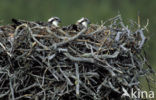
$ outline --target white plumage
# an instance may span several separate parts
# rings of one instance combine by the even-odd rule
[[[60,22],[61,22],[60,18],[56,17],[53,17],[48,19],[48,23],[49,23],[54,26],[58,27]]]
[[[77,25],[82,25],[84,27],[88,27],[88,24],[90,24],[90,21],[86,18],[83,17],[77,21]]]

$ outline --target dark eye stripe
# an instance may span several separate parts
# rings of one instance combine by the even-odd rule
[[[79,23],[81,24],[86,21],[84,20]]]
[[[85,19],[79,23],[82,24],[84,22],[89,22],[87,23],[91,22],[87,19]]]
[[[58,18],[54,18],[49,22],[52,22],[56,20],[58,21],[62,21]]]

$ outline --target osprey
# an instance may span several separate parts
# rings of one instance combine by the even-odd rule
[[[60,22],[61,24],[61,19],[57,17],[50,17],[52,18],[48,19],[48,23],[56,27],[60,26],[59,25]]]
[[[89,19],[82,17],[82,18],[78,20],[76,24],[84,28],[87,28],[90,23]]]
[[[24,23],[29,23],[23,20],[20,20],[12,18],[11,21],[15,24],[11,25],[15,28],[20,25]]]
[[[60,18],[56,17],[50,17],[52,18],[48,19],[48,23],[46,22],[37,21],[34,23],[36,23],[43,26],[52,25],[56,27],[58,27],[58,25],[61,21]],[[13,27],[15,28],[20,25],[26,23],[27,24],[29,24],[34,25],[32,24],[36,25],[33,23],[28,21],[22,20],[20,20],[12,18],[12,22],[14,23]]]
[[[46,25],[48,24],[40,21],[35,21],[37,22],[31,21],[21,20],[13,18],[11,20],[13,23],[12,27],[13,26],[15,28],[20,25],[23,24],[27,24],[31,26],[35,26],[36,24],[44,26],[45,25]]]
[[[62,29],[66,31],[72,31],[72,30],[77,32],[82,30],[84,28],[88,28],[88,26],[90,23],[89,19],[83,17],[77,21],[76,24],[72,24],[68,26],[63,27]]]

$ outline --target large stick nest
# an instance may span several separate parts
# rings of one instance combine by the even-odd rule
[[[4,100],[21,100],[25,99],[46,100],[73,100],[77,99],[86,100],[120,100],[126,97],[122,94],[126,92],[130,94],[130,89],[138,90],[140,83],[138,77],[146,75],[152,71],[152,70],[148,64],[147,60],[143,51],[143,48],[146,38],[144,34],[146,27],[140,28],[136,23],[131,21],[130,27],[125,26],[120,16],[118,16],[101,23],[101,25],[92,24],[87,28],[82,29],[81,31],[77,32],[70,30],[63,31],[60,27],[55,27],[51,26],[41,25],[35,22],[29,21],[20,25],[15,28],[12,25],[0,26],[0,98]],[[126,96],[127,100],[131,98]]]

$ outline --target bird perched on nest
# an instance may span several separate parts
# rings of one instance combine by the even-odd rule
[[[87,28],[90,23],[89,19],[82,17],[82,18],[78,20],[76,24],[80,27],[78,28]]]
[[[26,24],[32,27],[33,26],[40,25],[44,26],[48,24],[40,21],[35,21],[37,22],[33,21],[29,21],[23,20],[12,18],[11,20],[13,24],[12,26],[15,28],[18,26],[23,25],[21,24]]]
[[[11,20],[13,23],[12,27],[13,26],[15,28],[20,25],[25,23],[29,23],[27,21],[15,19],[16,18],[12,18]]]
[[[61,24],[61,19],[58,17],[52,17],[48,19],[48,23],[53,26],[58,27],[59,27],[60,22]]]
[[[25,23],[26,24],[34,25],[35,23],[42,26],[48,26],[46,25],[50,26],[59,27],[59,23],[61,22],[60,18],[56,17],[52,17],[48,19],[48,22],[43,22],[39,21],[35,22],[31,22],[23,20],[20,20],[12,18],[12,20],[10,20],[14,23],[13,27],[15,27],[15,28],[20,25]]]
[[[67,31],[73,31],[78,32],[82,30],[84,28],[88,28],[88,26],[90,23],[89,19],[87,18],[82,17],[82,18],[77,21],[76,24],[72,24],[68,26],[63,27],[62,30]]]
[[[58,33],[60,33],[64,35],[68,35],[61,29],[63,28],[59,27],[60,22],[61,24],[61,19],[58,17],[52,17],[48,19],[48,25],[53,27],[53,29],[58,29],[54,31],[58,31]]]

